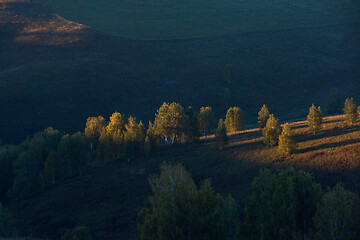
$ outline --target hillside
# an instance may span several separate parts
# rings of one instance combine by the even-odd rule
[[[304,116],[311,104],[325,105],[329,88],[335,87],[339,89],[343,97],[359,97],[360,57],[360,50],[358,42],[360,38],[360,29],[357,23],[337,22],[327,26],[311,25],[289,29],[258,30],[229,36],[164,41],[130,40],[93,30],[87,26],[69,21],[52,12],[35,0],[0,0],[0,107],[1,115],[0,128],[1,138],[6,142],[15,143],[36,132],[40,131],[49,126],[68,132],[73,132],[84,129],[84,123],[88,117],[102,115],[106,117],[116,111],[129,114],[134,114],[145,122],[153,118],[154,111],[165,101],[176,101],[184,106],[191,105],[197,109],[203,106],[212,106],[217,116],[222,118],[225,113],[224,93],[226,88],[230,89],[231,104],[241,107],[246,113],[247,122],[254,122],[258,111],[265,102],[280,119],[292,119]],[[233,65],[236,78],[234,83],[229,85],[223,82],[223,70],[228,63]]]
[[[236,199],[238,204],[242,206],[250,194],[251,182],[261,168],[267,167],[273,170],[290,166],[312,172],[316,181],[321,183],[323,187],[332,186],[341,181],[346,188],[356,192],[360,192],[360,161],[358,157],[360,150],[360,123],[348,126],[343,122],[343,116],[333,116],[325,119],[322,131],[316,134],[308,134],[306,123],[301,121],[292,123],[299,146],[298,152],[288,157],[282,158],[277,152],[277,148],[265,148],[261,140],[261,132],[257,129],[251,129],[234,134],[230,136],[230,144],[220,153],[214,148],[210,138],[207,143],[199,142],[194,144],[176,145],[170,148],[164,148],[157,151],[148,158],[139,158],[130,162],[117,162],[102,166],[91,167],[83,176],[59,182],[55,185],[34,193],[31,197],[26,200],[9,204],[10,209],[23,228],[25,235],[31,235],[44,238],[52,238],[62,234],[65,229],[77,224],[83,224],[89,227],[96,239],[135,239],[137,214],[150,192],[148,181],[148,176],[154,173],[159,173],[159,167],[162,162],[182,163],[191,174],[197,183],[206,178],[211,178],[215,191],[225,195],[230,194]]]

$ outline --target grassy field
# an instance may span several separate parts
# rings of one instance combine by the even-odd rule
[[[283,158],[277,153],[277,147],[265,148],[258,129],[253,129],[236,133],[230,136],[230,144],[220,153],[214,148],[210,138],[207,143],[199,143],[184,145],[179,145],[159,150],[152,154],[149,159],[140,158],[130,162],[117,162],[102,166],[92,167],[81,177],[60,182],[54,186],[47,188],[35,193],[29,199],[9,205],[11,210],[25,231],[23,234],[46,238],[52,238],[60,234],[67,228],[77,224],[83,224],[89,227],[96,239],[135,239],[137,214],[150,192],[148,181],[149,174],[159,173],[159,167],[163,162],[176,163],[182,163],[191,174],[197,183],[207,178],[211,178],[214,189],[224,195],[232,194],[241,208],[251,192],[251,182],[261,168],[267,167],[273,170],[290,166],[312,172],[316,181],[321,183],[324,189],[328,186],[333,186],[338,182],[342,182],[345,187],[353,191],[360,192],[360,161],[358,157],[360,153],[360,123],[348,126],[343,121],[343,116],[327,117],[322,131],[316,134],[309,134],[304,122],[292,123],[299,145],[298,151],[289,157]]]
[[[215,0],[186,0],[182,1],[170,0],[166,1],[160,0],[108,0],[104,1],[98,0],[39,0],[61,16],[66,18],[89,26],[99,30],[127,38],[136,39],[178,39],[187,38],[210,37],[235,34],[250,31],[266,31],[302,27],[330,25],[360,21],[360,5],[358,0],[321,0],[317,1],[307,0],[226,0],[219,1]]]

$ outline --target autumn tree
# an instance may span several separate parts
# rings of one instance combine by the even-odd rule
[[[281,135],[279,137],[279,151],[283,156],[288,155],[293,154],[296,149],[296,141],[294,138],[293,133],[291,127],[289,123],[286,123],[283,127]]]
[[[264,104],[261,109],[258,113],[258,124],[259,128],[264,128],[266,125],[266,123],[269,117],[269,111],[267,107],[268,106]]]
[[[270,114],[265,127],[262,132],[263,134],[263,140],[266,146],[274,146],[278,144],[279,137],[281,130],[281,128],[279,120],[276,118],[275,118],[273,114]]]
[[[321,108],[320,106],[316,107],[313,103],[309,110],[309,112],[307,116],[307,122],[309,129],[309,131],[315,133],[321,130],[323,121],[322,113]]]
[[[239,107],[231,107],[233,108],[229,108],[226,115],[225,124],[226,128],[228,132],[235,132],[244,129],[244,115],[242,111]]]
[[[338,183],[333,189],[324,194],[318,206],[314,220],[315,222],[316,235],[321,239],[360,239],[360,201],[359,197],[355,194],[351,192],[346,190]]]
[[[357,117],[357,106],[353,98],[347,98],[345,102],[344,109],[343,109],[345,116],[345,121],[350,124],[352,124],[356,122],[358,118]]]
[[[207,106],[208,107],[203,107],[201,108],[198,116],[199,126],[200,131],[204,136],[206,139],[206,135],[214,128],[215,120],[213,112],[211,107]]]
[[[314,225],[313,220],[317,206],[321,198],[322,194],[321,186],[313,181],[313,177],[309,174],[302,171],[296,171],[291,168],[284,170],[280,170],[277,174],[273,174],[267,169],[260,171],[260,175],[253,180],[252,187],[252,193],[245,207],[244,217],[243,222],[240,226],[238,236],[248,240],[257,239],[269,240],[276,239],[281,240],[298,239],[306,239]]]
[[[134,159],[141,149],[143,145],[145,137],[144,130],[144,126],[142,122],[137,123],[135,118],[131,116],[128,118],[128,122],[125,126],[126,130],[125,136],[126,142],[126,149],[127,159]]]
[[[85,135],[88,139],[90,141],[90,145],[91,151],[92,151],[94,147],[98,144],[101,132],[106,125],[106,121],[105,120],[102,116],[97,116],[99,117],[90,117],[87,119],[85,131]]]
[[[218,125],[215,135],[215,144],[218,149],[221,150],[228,144],[228,141],[226,127],[224,122],[223,119],[220,119]]]
[[[152,195],[148,199],[147,205],[140,211],[138,221],[139,239],[144,240],[171,239],[175,240],[196,239],[202,240],[211,239],[230,239],[234,223],[234,217],[236,210],[235,203],[231,197],[224,198],[220,195],[215,193],[212,188],[209,180],[205,180],[198,189],[190,175],[181,165],[171,166],[163,164],[160,176],[154,176],[149,179],[152,191]]]
[[[157,111],[155,115],[155,119],[154,123],[156,130],[157,135],[162,136],[165,140],[165,142],[170,143],[170,138],[172,138],[171,143],[175,142],[176,138],[180,138],[181,134],[185,131],[186,124],[188,121],[187,116],[183,108],[180,104],[176,103],[164,103]]]
[[[331,115],[337,114],[341,113],[341,98],[339,90],[336,88],[331,88],[328,94],[328,98],[327,103],[325,108],[326,114]]]

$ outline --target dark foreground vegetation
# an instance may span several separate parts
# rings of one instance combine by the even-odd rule
[[[96,239],[118,239],[118,234],[124,234],[124,238],[134,238],[136,217],[139,229],[136,234],[141,239],[271,239],[323,239],[325,235],[335,239],[357,239],[359,199],[357,195],[346,190],[342,186],[358,191],[360,187],[358,182],[360,162],[357,157],[359,152],[359,112],[354,99],[347,99],[344,106],[344,116],[324,118],[320,107],[310,106],[307,121],[281,124],[264,104],[258,115],[259,129],[244,130],[245,117],[239,107],[228,108],[225,120],[220,119],[215,132],[216,121],[211,107],[202,107],[198,113],[191,106],[185,109],[177,103],[165,103],[158,109],[153,122],[149,122],[146,132],[144,124],[133,117],[115,112],[108,121],[101,116],[88,118],[84,132],[71,135],[49,128],[17,145],[4,145],[0,147],[1,199],[9,208],[2,207],[2,236],[27,235],[46,238],[57,238],[64,234],[64,239],[72,239],[71,235],[81,234],[87,236],[94,235]],[[160,178],[151,177],[149,181],[154,194],[138,217],[133,214],[139,210],[148,188],[144,186],[147,176],[158,169],[160,161],[181,162],[195,172],[195,180],[201,187],[197,188],[194,181],[182,166],[163,166]],[[291,166],[309,171],[314,174],[288,169],[272,174],[270,170],[263,170],[250,186],[251,180],[262,167],[285,168]],[[131,219],[108,219],[103,231],[99,231],[98,220],[119,214]],[[216,189],[223,193],[234,195],[225,198],[215,193],[207,177],[214,177]],[[245,181],[236,187],[228,181],[240,180],[238,174],[244,171],[248,172]],[[87,209],[98,201],[112,201],[99,209]],[[333,186],[327,190],[314,182],[314,175],[326,186]],[[34,217],[17,219],[26,212],[32,212]],[[334,151],[324,152],[322,145]],[[32,201],[41,201],[35,205],[27,206]],[[329,214],[335,219],[326,223]],[[120,181],[121,185],[114,185],[113,180]],[[70,193],[80,186],[80,192]],[[140,196],[130,199],[141,190]],[[74,211],[68,204],[80,209]],[[119,198],[110,197],[106,194],[113,194]],[[91,216],[100,219],[89,219],[85,216]],[[236,194],[235,189],[244,192]],[[341,181],[343,185],[334,185]],[[335,173],[336,178],[329,177]],[[51,206],[56,208],[44,210]],[[342,150],[347,153],[343,157]]]

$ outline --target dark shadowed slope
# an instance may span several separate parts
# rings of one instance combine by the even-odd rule
[[[108,116],[115,111],[136,115],[145,121],[153,118],[154,111],[165,101],[176,101],[185,106],[192,105],[197,108],[203,105],[212,105],[218,116],[225,114],[224,93],[226,86],[231,89],[232,105],[240,106],[246,113],[248,122],[253,120],[263,103],[267,103],[273,111],[282,119],[290,119],[304,116],[311,103],[325,104],[328,90],[332,87],[340,88],[344,96],[359,96],[360,79],[360,28],[357,24],[249,33],[226,37],[164,41],[132,41],[93,31],[85,26],[70,22],[50,13],[36,1],[20,0],[0,0],[0,110],[1,114],[0,127],[1,138],[9,142],[21,141],[25,136],[50,126],[70,132],[83,129],[87,117],[95,115]],[[223,70],[226,63],[234,66],[237,79],[233,85],[229,86],[222,81]]]

